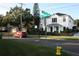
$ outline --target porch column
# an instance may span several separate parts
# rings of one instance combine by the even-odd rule
[[[47,26],[47,32],[50,32],[50,27]]]
[[[54,26],[52,26],[52,32],[56,31],[55,30]]]
[[[61,26],[58,26],[58,31],[60,34],[61,28]]]

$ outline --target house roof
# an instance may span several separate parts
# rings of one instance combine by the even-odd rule
[[[69,15],[62,13],[56,13],[52,15],[64,16],[65,15],[69,17],[73,20],[73,18]]]
[[[48,18],[54,15],[63,16],[65,15],[69,17],[73,20],[74,20],[71,16],[63,13],[54,13],[54,14],[47,17],[45,18]]]
[[[59,13],[54,13],[59,16],[65,15],[67,14]]]

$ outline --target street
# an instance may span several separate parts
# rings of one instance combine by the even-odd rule
[[[78,55],[79,57],[79,40],[62,40],[50,39],[46,39],[32,38],[17,38],[9,36],[1,37],[4,39],[15,39],[15,41],[17,41],[25,43],[35,44],[35,45],[48,46],[54,48],[56,48],[56,46],[61,46],[64,52],[66,52],[72,55],[77,56]],[[74,34],[74,36],[79,35],[79,33],[75,33],[77,34]]]
[[[14,40],[17,41],[25,43],[35,44],[35,45],[48,46],[54,48],[56,48],[56,46],[61,46],[63,50],[63,51],[75,56],[79,55],[79,40],[51,40],[39,39],[22,39],[24,40],[18,39],[20,40]]]

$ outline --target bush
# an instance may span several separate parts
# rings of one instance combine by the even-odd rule
[[[2,39],[2,33],[0,31],[0,39]]]

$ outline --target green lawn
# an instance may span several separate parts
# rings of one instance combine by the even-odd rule
[[[18,41],[12,40],[0,40],[0,55],[3,56],[55,56],[56,54],[55,55],[56,51],[55,48],[46,47],[42,46],[35,45],[24,43]],[[70,55],[62,51],[62,54],[63,56]]]

